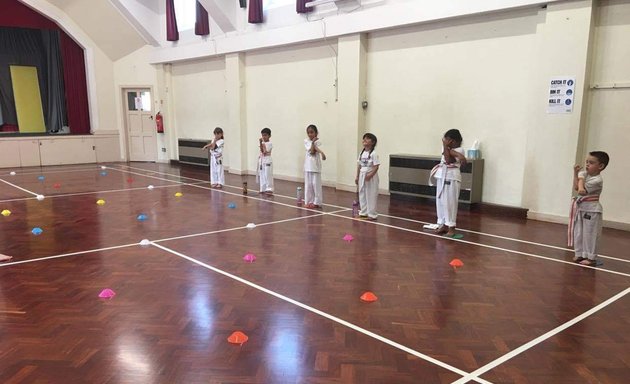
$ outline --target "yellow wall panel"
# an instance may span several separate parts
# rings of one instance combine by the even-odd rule
[[[23,133],[46,132],[45,126],[37,71],[36,67],[28,66],[10,66],[11,74],[19,131]]]

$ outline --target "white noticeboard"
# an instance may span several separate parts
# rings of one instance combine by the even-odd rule
[[[547,113],[572,113],[575,91],[575,77],[555,77],[550,80],[549,87],[547,109]]]

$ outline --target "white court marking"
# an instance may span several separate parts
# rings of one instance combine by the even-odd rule
[[[449,238],[439,235],[418,230],[409,229],[389,224],[381,223],[377,221],[362,221],[367,224],[377,225],[409,232],[450,241],[454,241],[477,246],[531,257],[562,263],[576,267],[596,269],[603,272],[615,274],[627,277],[630,277],[630,274],[619,272],[612,270],[582,265],[571,261],[562,260],[531,253],[508,249],[496,246],[488,245],[482,243],[478,243],[466,240]],[[298,209],[304,209],[312,211],[306,208],[273,201],[273,200],[260,199],[255,197],[248,197],[251,198],[261,200],[281,205],[288,206]],[[332,213],[327,213],[325,214],[349,220],[356,220],[356,219]],[[202,188],[212,190],[211,188],[205,187],[198,185],[197,188]],[[224,193],[233,194],[233,193],[221,190],[216,190]],[[287,197],[280,195],[276,195],[282,197]]]
[[[547,339],[609,305],[630,292],[629,288],[579,316],[568,322],[512,351],[479,369],[471,373],[467,373],[440,361],[425,355],[340,319],[299,302],[269,290],[265,288],[201,262],[195,259],[164,247],[156,243],[160,241],[164,241],[192,236],[198,236],[198,234],[152,241],[152,245],[214,271],[229,277],[324,317],[355,330],[430,362],[463,376],[462,379],[453,382],[459,384],[464,383],[469,380],[473,380],[483,383],[490,383],[478,377],[478,376]],[[561,262],[572,265],[577,265],[574,263],[550,258],[538,255],[491,246],[459,239],[450,239],[437,235],[376,222],[364,222],[368,224],[372,224],[439,238],[462,242],[467,244],[480,246],[502,251],[540,258],[557,262]],[[28,260],[3,263],[0,267],[40,261],[132,246],[137,246],[138,243],[129,244],[86,251],[77,252]],[[324,212],[314,211],[318,214],[260,224],[256,226],[266,225],[309,218],[324,215],[329,215],[345,219],[353,219],[336,213],[349,210],[345,208],[340,211],[330,212]],[[272,200],[262,199],[247,196],[250,198],[296,208],[300,208],[292,205],[276,202]],[[239,229],[246,229],[246,227],[237,227],[237,228],[208,232],[203,234],[217,233]],[[630,277],[628,274],[599,269],[604,272],[614,273]],[[210,190],[213,189],[197,185],[182,183],[180,185],[189,185]],[[101,192],[88,192],[95,195]],[[532,244],[545,246],[545,244],[531,243]],[[173,182],[167,178],[162,180]],[[233,194],[225,191],[217,190],[221,192]],[[587,268],[600,269],[591,267],[581,266]],[[128,171],[118,170],[124,172],[134,173]],[[202,180],[201,183],[208,183]],[[147,177],[153,176],[141,175]],[[188,179],[197,180],[193,178]]]
[[[108,190],[104,190],[96,192],[82,192],[62,194],[48,195],[44,196],[47,198],[54,198],[75,196],[88,195],[95,195],[128,191],[147,190],[147,187],[135,187],[131,188]],[[154,186],[154,189],[163,188],[181,187],[183,185],[195,186],[197,184],[204,184],[204,182],[184,184],[174,182],[178,184],[163,185],[159,186]],[[37,199],[34,197],[30,197],[28,198],[18,198],[14,199],[0,200],[0,203],[5,202],[20,201]]]
[[[31,191],[16,185],[12,183],[0,178],[0,181],[22,191],[33,195],[35,196],[39,195],[36,193]]]
[[[519,347],[511,351],[499,358],[474,371],[451,384],[464,384],[473,379],[477,379],[478,376],[498,366],[520,354],[530,349],[536,345],[550,338],[601,310],[630,293],[630,287],[587,311],[542,335]]]
[[[573,253],[573,249],[569,248],[540,243],[514,238],[504,236],[481,232],[460,228],[458,226],[457,231],[460,232],[465,232],[510,241],[532,245],[563,251],[569,252]],[[394,216],[383,214],[378,215],[394,219],[410,222],[421,224],[430,224],[432,223],[407,218]],[[622,262],[630,263],[630,259],[627,260],[601,254],[598,254],[598,257],[605,258]]]
[[[85,167],[74,167],[68,166],[68,168],[61,169],[57,170],[56,169],[48,170],[43,170],[43,169],[35,171],[16,172],[15,176],[9,174],[11,173],[1,174],[0,177],[5,177],[18,178],[24,175],[41,175],[61,173],[72,173],[78,171],[93,171],[98,170],[102,171],[99,166]]]
[[[573,249],[535,242],[514,238],[470,230],[457,227],[457,231],[464,232],[506,240],[554,249],[569,252],[573,252]],[[140,168],[123,165],[122,166],[127,168],[161,174],[188,179],[200,181],[200,179],[191,178],[162,172],[147,170]],[[431,224],[428,222],[384,214],[378,214],[381,216],[399,220],[421,224]],[[598,254],[598,257],[624,262],[630,263],[630,260],[627,260],[601,254]],[[343,207],[330,204],[323,204],[323,205],[335,208],[342,209]],[[278,195],[274,195],[276,196],[289,199],[294,198],[290,196]],[[237,187],[226,185],[226,187],[241,189]],[[420,231],[420,233],[428,234],[428,233]],[[439,236],[445,239],[449,239],[441,236]],[[457,239],[450,239],[451,240],[459,240]]]
[[[118,249],[138,245],[138,243],[129,243],[131,244],[120,245],[89,250],[68,253],[50,256],[43,257],[32,259],[17,261],[11,261],[3,263],[0,263],[0,267],[5,267],[15,265],[31,263],[44,261],[61,258],[79,255],[104,251]]]
[[[450,365],[398,343],[381,336],[342,319],[283,295],[242,278],[181,253],[153,242],[152,245],[158,248],[194,263],[212,271],[275,297],[332,321],[396,348],[412,355],[441,367],[462,376],[468,376],[468,373]],[[481,382],[488,383],[486,380]]]

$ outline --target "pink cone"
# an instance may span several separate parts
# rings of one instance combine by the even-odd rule
[[[352,235],[348,234],[346,234],[343,238],[344,241],[350,242],[354,239]]]
[[[246,262],[252,263],[256,260],[256,256],[255,255],[251,253],[248,253],[244,255],[243,260]]]
[[[99,295],[99,298],[105,298],[109,299],[114,297],[116,294],[114,291],[108,288],[107,289],[103,289]]]

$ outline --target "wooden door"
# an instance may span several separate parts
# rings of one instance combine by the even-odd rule
[[[157,137],[155,123],[153,117],[151,95],[149,89],[126,89],[124,92],[125,96],[126,122],[128,150],[130,161],[157,161]]]

